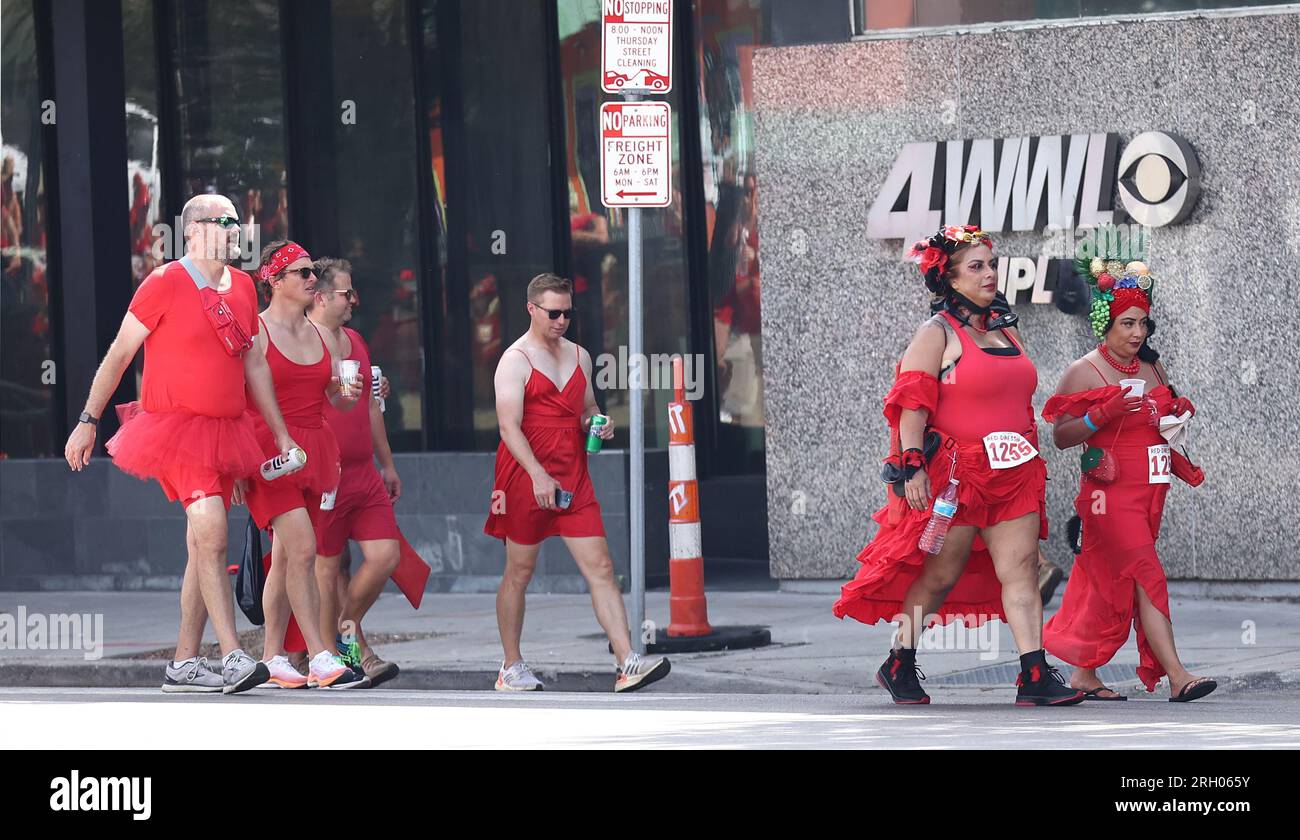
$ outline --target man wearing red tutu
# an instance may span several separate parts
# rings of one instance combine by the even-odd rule
[[[97,373],[79,423],[66,444],[65,458],[76,472],[88,465],[96,438],[96,424],[125,371],[142,345],[146,353],[141,400],[118,408],[124,424],[105,446],[117,467],[140,478],[157,480],[169,500],[181,502],[186,513],[188,558],[181,591],[181,619],[174,661],[167,667],[162,689],[167,692],[240,692],[267,681],[268,670],[238,647],[231,590],[226,570],[227,514],[237,483],[256,472],[264,457],[246,409],[249,398],[261,413],[273,455],[296,446],[281,416],[265,357],[249,352],[258,333],[256,293],[250,276],[225,264],[239,256],[239,220],[232,203],[221,195],[198,195],[187,202],[181,213],[187,255],[153,271],[137,289],[117,335]],[[215,674],[199,651],[205,625],[210,616],[223,654],[222,675]]]
[[[899,366],[884,408],[892,433],[887,477],[896,487],[888,505],[873,516],[881,528],[857,558],[862,565],[854,580],[844,585],[833,612],[866,623],[899,621],[899,641],[877,673],[877,680],[898,704],[928,704],[916,663],[917,638],[927,625],[961,619],[970,627],[991,619],[1006,619],[1021,653],[1017,706],[1067,705],[1082,702],[1083,692],[1067,687],[1058,671],[1046,662],[1042,641],[1042,604],[1038,586],[1037,541],[1046,538],[1045,492],[1046,466],[1039,453],[1032,397],[1038,380],[1015,326],[1015,317],[997,293],[997,267],[989,235],[973,226],[948,226],[912,248],[939,311],[918,329]],[[937,555],[918,547],[931,515],[932,488],[940,493],[952,478],[957,479],[957,509]]]
[[[494,489],[484,533],[502,539],[506,548],[506,566],[497,597],[497,616],[505,655],[495,687],[501,691],[539,691],[543,686],[521,657],[520,644],[525,608],[525,591],[532,576],[542,541],[549,536],[561,536],[588,584],[597,619],[607,635],[618,667],[614,691],[630,691],[650,684],[670,672],[668,659],[641,656],[632,650],[625,607],[614,575],[600,511],[588,474],[585,441],[593,417],[598,413],[591,377],[592,361],[587,351],[563,337],[574,316],[571,281],[549,273],[535,276],[527,287],[527,307],[531,321],[530,329],[504,352],[495,373],[496,410],[501,437],[496,459]],[[595,432],[604,441],[613,436],[612,424],[606,424]]]
[[[337,612],[322,613],[321,588],[335,589],[336,570],[316,567],[316,530],[324,500],[332,500],[340,483],[340,454],[336,437],[323,417],[327,401],[337,409],[350,412],[359,399],[359,379],[342,383],[338,374],[340,353],[331,338],[306,318],[306,308],[314,302],[316,279],[310,255],[298,243],[283,240],[270,243],[262,251],[258,278],[270,295],[270,303],[259,317],[261,328],[250,354],[263,356],[268,366],[284,421],[306,456],[305,466],[270,480],[257,473],[247,488],[246,502],[257,527],[273,531],[272,558],[263,593],[265,624],[263,660],[271,675],[267,687],[296,688],[306,686],[334,689],[367,687],[370,683],[336,655],[334,633],[322,633],[322,626],[337,626]],[[292,611],[310,654],[306,679],[284,657],[284,638]],[[254,417],[254,431],[265,458],[276,454],[270,429]]]
[[[1169,443],[1196,411],[1189,399],[1176,395],[1158,355],[1148,341],[1156,326],[1150,315],[1155,279],[1144,263],[1097,258],[1077,265],[1092,289],[1090,324],[1100,344],[1068,368],[1055,395],[1045,404],[1043,419],[1054,423],[1054,441],[1060,449],[1083,445],[1081,487],[1074,507],[1082,523],[1082,550],[1074,562],[1060,609],[1043,629],[1046,648],[1076,668],[1069,683],[1085,692],[1089,700],[1121,701],[1127,698],[1102,684],[1095,670],[1110,660],[1136,627],[1140,662],[1136,673],[1150,693],[1161,676],[1168,675],[1171,701],[1184,702],[1206,696],[1218,686],[1213,679],[1191,675],[1181,662],[1174,643],[1165,574],[1155,547],[1172,475],[1195,487],[1204,480],[1204,473]]]

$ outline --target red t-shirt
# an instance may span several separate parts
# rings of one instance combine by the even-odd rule
[[[144,411],[152,412],[184,411],[214,417],[228,418],[240,415],[246,408],[243,357],[229,355],[203,310],[198,288],[179,260],[154,270],[137,289],[128,310],[151,332],[144,341],[145,357],[141,401]],[[229,287],[219,292],[250,337],[258,333],[256,290],[249,275],[231,267]]]
[[[366,402],[363,398],[349,411],[340,411],[326,401],[324,408],[324,417],[337,437],[343,468],[360,463],[370,463],[374,456],[370,417]],[[358,332],[349,328],[343,327],[351,343],[351,353],[345,358],[359,361],[362,384],[364,389],[363,394],[371,390],[371,363],[368,347]]]

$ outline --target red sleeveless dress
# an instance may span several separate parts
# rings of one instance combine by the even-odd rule
[[[247,505],[257,525],[265,529],[275,517],[299,507],[306,507],[315,524],[318,517],[322,494],[338,488],[340,472],[339,448],[333,431],[324,420],[325,394],[332,376],[332,355],[317,331],[322,347],[322,358],[316,363],[304,365],[293,362],[280,352],[268,332],[266,357],[272,373],[278,403],[290,436],[308,454],[307,464],[300,470],[267,482],[258,470],[248,486]],[[272,432],[259,412],[253,418],[255,436],[266,459],[280,454]],[[256,406],[250,392],[247,403]]]
[[[900,417],[904,409],[928,411],[927,426],[940,433],[942,443],[927,467],[933,496],[948,486],[953,454],[957,456],[954,476],[959,480],[958,509],[953,524],[984,528],[1034,512],[1039,513],[1039,539],[1047,538],[1046,464],[1039,454],[1015,467],[993,469],[982,439],[992,432],[1017,432],[1037,448],[1038,437],[1031,399],[1037,384],[1037,373],[1022,346],[1011,337],[1019,355],[1001,356],[984,352],[950,314],[943,313],[961,341],[962,354],[954,369],[939,380],[924,371],[901,371],[885,401],[884,412],[892,431],[892,458],[898,458]],[[862,564],[853,580],[845,584],[832,612],[838,617],[850,617],[867,624],[897,620],[905,593],[923,570],[927,554],[917,547],[932,512],[916,510],[888,489],[888,504],[872,516],[881,528],[856,558]],[[960,617],[969,627],[1002,617],[1001,586],[986,548],[977,535],[966,568],[934,617],[943,625]]]
[[[1138,616],[1136,587],[1140,586],[1166,618],[1170,617],[1166,577],[1155,548],[1169,483],[1149,483],[1153,473],[1161,473],[1161,463],[1152,464],[1150,447],[1164,446],[1166,441],[1148,421],[1148,412],[1127,413],[1103,426],[1086,443],[1110,451],[1118,464],[1114,480],[1104,484],[1084,472],[1075,506],[1083,525],[1082,551],[1074,560],[1060,610],[1044,625],[1044,647],[1059,659],[1079,667],[1096,668],[1106,664],[1127,641],[1131,626],[1136,628],[1140,661],[1137,674],[1150,692],[1165,673],[1150,647]],[[1079,417],[1119,393],[1121,386],[1113,384],[1076,393],[1052,396],[1041,413],[1049,423],[1064,415]],[[1154,405],[1157,418],[1168,414],[1173,393],[1163,384],[1148,390],[1146,400]]]
[[[533,496],[533,480],[511,454],[503,441],[497,450],[493,496],[484,531],[487,535],[525,545],[537,544],[549,536],[585,537],[605,536],[600,508],[588,475],[586,441],[581,422],[585,401],[586,379],[580,362],[562,389],[534,367],[525,386],[522,430],[536,458],[562,489],[575,494],[567,510],[542,510]]]

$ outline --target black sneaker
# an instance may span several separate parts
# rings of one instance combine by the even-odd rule
[[[1083,702],[1085,694],[1082,690],[1071,688],[1057,669],[1048,665],[1042,651],[1022,657],[1022,667],[1027,666],[1018,676],[1017,681],[1018,690],[1015,706],[1059,706],[1072,705]]]
[[[903,649],[892,650],[887,659],[877,672],[876,677],[878,684],[889,692],[895,704],[906,705],[929,704],[930,698],[921,687],[919,680],[926,680],[925,676],[915,664],[915,649]]]

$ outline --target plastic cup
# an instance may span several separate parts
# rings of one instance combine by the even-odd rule
[[[1139,379],[1124,379],[1119,382],[1121,388],[1130,388],[1128,396],[1135,396],[1140,397],[1144,396],[1145,386],[1145,380]],[[1135,408],[1131,411],[1139,410]]]
[[[340,385],[344,395],[350,397],[356,395],[360,382],[360,362],[356,360],[340,360],[339,365]]]

